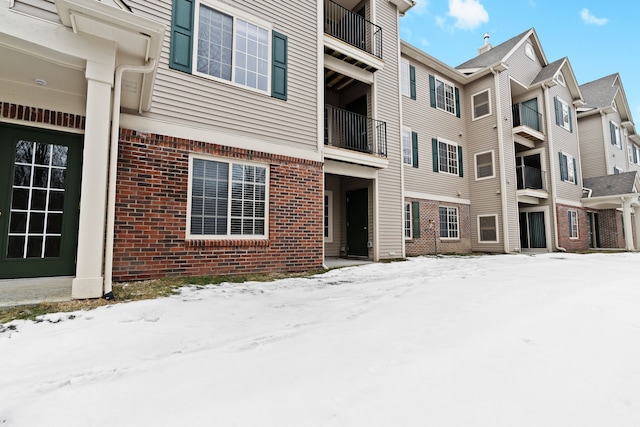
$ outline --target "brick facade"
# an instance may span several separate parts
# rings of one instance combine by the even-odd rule
[[[420,237],[405,241],[406,243],[406,256],[414,256],[434,254],[437,248],[437,253],[471,253],[470,206],[465,204],[448,203],[430,200],[408,199],[404,201],[411,202],[418,201],[420,204]],[[441,207],[458,207],[459,238],[451,240],[440,238],[439,232],[440,228],[439,209]],[[434,230],[429,228],[429,220],[434,220]],[[435,244],[434,241],[434,231],[435,229]]]
[[[323,263],[323,196],[322,192],[323,172],[321,163],[288,157],[153,134],[143,136],[132,130],[121,130],[117,184],[113,276],[115,282],[171,276],[227,275],[281,271],[300,271],[320,269]],[[265,163],[269,168],[269,240],[186,240],[186,229],[189,153],[199,153],[224,158]]]
[[[608,210],[602,210],[598,211],[599,217],[599,223],[600,245],[601,248],[619,249],[626,249],[626,244],[625,237],[629,235],[628,231],[623,229],[623,219],[622,212],[614,209],[610,209]],[[631,235],[634,240],[634,247],[638,249],[638,243],[636,237],[635,217],[632,213],[632,226]]]
[[[557,204],[556,207],[556,212],[558,220],[558,241],[559,246],[565,248],[569,252],[581,252],[589,250],[589,231],[587,210],[572,206]],[[569,211],[577,211],[578,227],[578,238],[570,238]]]

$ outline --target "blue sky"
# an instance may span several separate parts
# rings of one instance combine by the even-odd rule
[[[580,85],[617,72],[621,75],[622,81],[634,120],[640,119],[640,59],[638,29],[640,14],[640,1],[562,0],[416,0],[416,5],[401,20],[401,38],[447,64],[454,67],[477,55],[477,48],[484,43],[483,36],[485,32],[490,33],[490,43],[495,46],[532,27],[536,30],[548,62],[567,56]]]

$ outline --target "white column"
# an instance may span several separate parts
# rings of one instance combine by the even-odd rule
[[[634,251],[633,234],[632,224],[631,217],[631,200],[627,197],[623,197],[623,221],[625,233],[625,249],[630,251]]]
[[[87,80],[87,97],[80,208],[78,239],[76,276],[72,284],[72,298],[94,298],[101,297],[103,293],[103,264],[107,185],[111,104],[111,91],[114,75],[114,64],[103,64],[95,62],[87,62],[86,74]]]
[[[640,246],[640,206],[636,205],[634,208],[635,223],[636,229],[636,241]]]

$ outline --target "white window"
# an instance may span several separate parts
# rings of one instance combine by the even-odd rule
[[[556,79],[557,81],[561,86],[566,87],[566,83],[563,75],[561,72],[557,74]]]
[[[611,121],[610,122],[610,123],[611,144],[616,146],[621,149],[622,149],[622,135],[620,127],[615,122]]]
[[[268,213],[267,200],[268,170],[265,166],[216,160],[193,156],[190,161],[189,203],[188,222],[189,237],[196,238],[263,238],[267,236]]]
[[[401,77],[400,75],[401,91],[402,95],[409,97],[410,95],[410,66],[408,61],[402,59],[401,64]]]
[[[197,39],[195,65],[197,74],[233,82],[239,85],[265,92],[269,91],[271,29],[267,23],[259,23],[257,19],[246,16],[217,1],[199,3],[196,19]]]
[[[436,107],[443,110],[455,115],[456,113],[455,87],[451,84],[440,79],[436,77],[435,79]]]
[[[477,94],[472,97],[473,109],[473,120],[475,120],[487,116],[491,115],[490,91],[488,89],[484,91]]]
[[[402,143],[403,163],[409,165],[413,165],[412,146],[412,136],[411,129],[407,128],[403,128],[402,133]]]
[[[476,180],[491,178],[495,177],[494,158],[494,154],[493,150],[488,152],[476,153],[475,158]]]
[[[568,154],[563,152],[560,157],[560,164],[561,180],[576,184],[576,178],[577,180],[576,173],[577,169],[576,162],[574,157]]]
[[[413,235],[412,224],[412,202],[404,202],[404,235],[406,239],[411,239]]]
[[[498,231],[497,226],[498,222],[497,215],[482,215],[478,217],[478,234],[480,243],[496,243],[499,241],[498,236]]]
[[[533,48],[531,44],[529,43],[528,42],[525,46],[525,52],[526,56],[533,60],[535,59],[535,56]]]
[[[633,146],[629,145],[627,146],[628,152],[628,157],[629,161],[631,164],[635,163],[634,159],[634,155],[635,151]]]
[[[556,120],[558,125],[564,128],[569,131],[572,131],[571,117],[571,113],[569,104],[560,98],[556,98]]]
[[[440,140],[438,140],[438,157],[439,171],[442,172],[458,175],[458,167],[459,163],[458,158],[458,147],[457,145]]]
[[[638,165],[640,165],[640,147],[639,147],[635,145],[633,146],[634,150],[634,163]]]
[[[333,191],[325,191],[324,194],[324,241],[328,243],[333,242],[333,205]]]
[[[569,210],[571,211],[568,211],[568,220],[570,236],[570,239],[578,239],[578,218],[577,211],[573,210]]]
[[[459,239],[458,209],[453,207],[439,207],[440,233],[440,237],[443,239]]]

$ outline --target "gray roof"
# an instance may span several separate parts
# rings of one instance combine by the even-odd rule
[[[546,81],[554,77],[554,76],[564,64],[567,57],[565,57],[555,61],[554,62],[543,67],[536,77],[533,80],[530,85],[532,85]]]
[[[583,179],[583,186],[592,190],[591,197],[596,197],[618,195],[634,193],[634,187],[637,177],[637,173],[634,171],[624,173]]]
[[[529,29],[524,32],[500,44],[462,64],[454,68],[463,69],[484,68],[492,65],[500,61],[521,41],[523,37],[529,33],[532,29]]]
[[[586,107],[597,108],[601,108],[610,106],[615,97],[617,86],[614,86],[614,83],[618,77],[617,73],[581,85],[580,87]]]

